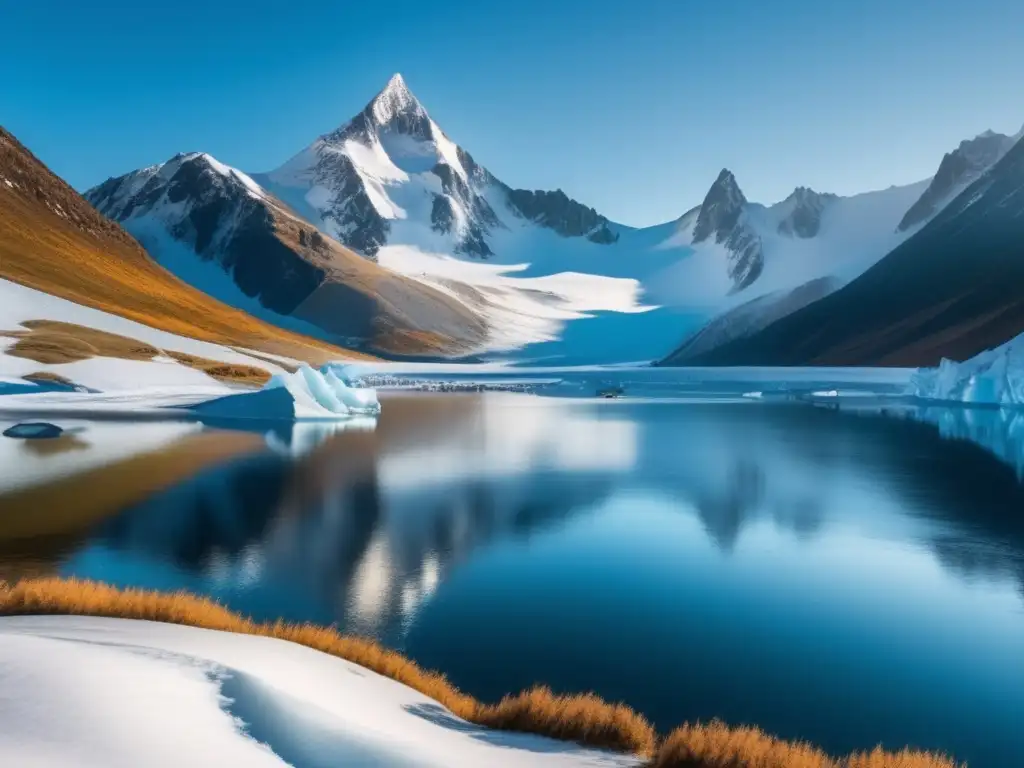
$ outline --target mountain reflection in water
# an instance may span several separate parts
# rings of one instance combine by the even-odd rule
[[[641,491],[673,498],[682,513],[696,514],[714,545],[729,552],[750,525],[762,519],[807,540],[824,526],[856,523],[874,534],[921,540],[947,565],[965,574],[1023,578],[1024,519],[1007,511],[1024,508],[1024,493],[1009,463],[990,460],[983,447],[1012,462],[1019,440],[992,427],[1018,423],[994,411],[968,421],[939,408],[911,414],[927,423],[790,406],[616,404],[608,407],[490,393],[486,395],[406,395],[395,398],[378,428],[314,436],[272,435],[271,444],[303,446],[294,462],[288,450],[246,457],[200,475],[120,514],[97,529],[91,546],[71,560],[64,570],[126,582],[179,583],[217,595],[258,617],[324,621],[379,635],[396,644],[414,609],[454,565],[488,542],[504,536],[525,536],[587,510],[613,494]],[[930,422],[958,440],[937,440]]]
[[[809,738],[838,753],[883,743],[947,749],[977,768],[1003,768],[1005,755],[1024,753],[1024,736],[1016,726],[1024,696],[1024,488],[1018,478],[1014,418],[906,408],[893,415],[791,404],[714,404],[547,399],[503,393],[445,394],[408,393],[387,395],[378,423],[336,430],[293,428],[259,430],[268,449],[220,464],[102,521],[60,561],[59,572],[128,585],[202,592],[260,620],[313,621],[371,635],[448,675],[461,688],[488,699],[541,681],[566,692],[583,688],[632,704],[661,726],[718,716],[732,722],[754,722],[785,737]]]

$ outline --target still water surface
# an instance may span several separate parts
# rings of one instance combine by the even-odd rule
[[[375,429],[352,429],[329,437],[292,431],[268,436],[276,451],[247,452],[116,513],[105,515],[75,535],[22,538],[0,550],[5,571],[55,572],[161,589],[185,588],[214,596],[260,619],[310,620],[372,635],[447,674],[461,688],[488,700],[542,682],[562,691],[590,690],[633,705],[665,730],[685,720],[718,718],[816,742],[836,753],[881,744],[946,749],[976,768],[1009,768],[1024,756],[1024,491],[1015,462],[1018,433],[999,412],[915,411],[916,419],[788,404],[598,403],[495,393],[391,396]]]

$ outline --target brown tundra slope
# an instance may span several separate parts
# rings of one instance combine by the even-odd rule
[[[441,293],[417,284],[407,286],[393,274],[355,256],[332,258],[333,247],[322,248],[305,237],[285,207],[268,202],[266,218],[272,225],[254,247],[270,242],[275,254],[299,252],[299,257],[327,265],[332,276],[322,292],[308,297],[314,306],[323,306],[324,326],[334,322],[347,331],[357,327],[365,331],[362,337],[357,333],[332,333],[330,327],[316,338],[288,330],[227,305],[186,284],[158,264],[129,233],[106,217],[50,170],[6,130],[0,127],[0,277],[44,292],[190,338],[296,358],[318,365],[329,360],[372,357],[375,350],[416,354],[440,354],[463,349],[484,334],[483,326],[468,309]],[[449,325],[465,333],[456,341],[427,327],[434,316],[428,314],[426,323],[410,322],[401,305],[408,296],[414,299],[426,291],[428,298],[457,316]],[[360,343],[360,352],[338,342],[355,337]]]
[[[163,163],[110,179],[84,194],[97,209],[131,231],[159,262],[197,287],[269,321],[308,331],[321,338],[385,353],[447,355],[470,352],[484,340],[487,328],[470,308],[452,295],[386,268],[362,256],[322,232],[249,177],[204,153],[181,153]]]

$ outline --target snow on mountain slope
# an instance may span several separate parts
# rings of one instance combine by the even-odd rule
[[[232,197],[273,211],[272,220],[289,219],[305,238],[329,250],[357,254],[403,286],[387,304],[397,314],[413,305],[407,326],[457,341],[447,351],[533,360],[611,361],[622,346],[605,342],[628,337],[638,341],[632,359],[663,357],[690,333],[763,296],[760,313],[769,318],[799,302],[784,298],[800,286],[834,287],[857,277],[912,234],[900,223],[934,183],[930,180],[844,198],[798,186],[786,200],[768,206],[748,201],[733,174],[724,168],[701,203],[674,222],[641,229],[617,224],[563,193],[514,189],[497,178],[446,135],[397,74],[354,118],[319,138],[275,170],[246,175],[198,155],[214,169],[209,176],[239,188]],[[262,308],[360,338],[365,324],[331,321],[344,302],[330,300],[296,301],[326,267],[323,259],[294,248],[299,260],[259,261],[252,270],[275,284],[261,292],[231,253],[218,256],[246,297],[257,296]],[[148,221],[135,210],[105,202],[111,195],[100,186],[90,199],[152,242],[155,251],[173,252],[158,242],[169,237],[211,257],[166,195],[150,216],[163,232],[148,233]],[[420,289],[431,294],[430,310],[405,299]],[[148,194],[144,183],[126,187],[137,198]],[[382,277],[359,296],[372,301]],[[944,198],[923,214],[925,220],[941,208]],[[460,332],[460,322],[486,325]],[[187,206],[204,192],[188,190]],[[229,290],[219,284],[210,289],[227,298]],[[437,310],[437,295],[451,303]],[[734,331],[757,324],[731,324]]]
[[[267,321],[323,338],[393,352],[466,352],[481,343],[486,337],[485,323],[461,302],[435,289],[376,266],[321,233],[249,177],[203,153],[179,154],[169,161],[110,180],[88,192],[86,197],[103,213],[119,221],[142,242],[162,265],[195,287]]]
[[[166,354],[172,352],[237,365],[261,368],[271,374],[282,373],[296,361],[282,357],[277,365],[267,353],[246,354],[244,350],[197,340],[160,330],[99,310],[84,306],[0,278],[0,332],[14,333],[23,332],[22,322],[40,319],[72,324],[126,337],[154,347],[162,354],[150,360],[126,359],[88,354],[86,350],[70,362],[44,363],[26,356],[9,354],[19,339],[0,334],[0,374],[14,378],[42,371],[60,376],[80,385],[101,390],[121,390],[152,386],[218,387],[217,382],[204,372],[180,363]]]
[[[324,232],[371,258],[386,244],[416,244],[436,241],[432,234],[441,235],[448,252],[483,258],[495,255],[488,236],[508,226],[509,216],[524,219],[568,237],[584,237],[594,243],[610,243],[616,239],[609,222],[594,211],[568,198],[561,192],[534,192],[510,189],[475,162],[470,154],[450,140],[411,92],[398,73],[356,117],[333,132],[324,135],[274,171],[256,176],[260,182],[287,201],[297,200],[300,210],[315,211]]]
[[[791,289],[815,279],[832,277],[845,282],[860,274],[908,236],[895,230],[906,209],[919,197],[930,181],[845,197],[798,188],[786,200],[770,206],[748,202],[728,169],[721,172],[701,207],[686,213],[664,245],[674,247],[689,245],[696,253],[696,259],[712,257],[713,264],[725,259],[734,265],[732,286],[722,298],[720,282],[717,308],[724,312],[772,292]],[[661,289],[661,302],[690,302],[692,289],[686,271],[693,256],[672,276],[669,287]],[[673,287],[680,291],[673,296]]]
[[[253,176],[263,187],[317,224],[321,231],[395,271],[447,292],[487,318],[492,331],[486,349],[498,352],[559,339],[566,323],[603,311],[634,313],[644,311],[643,287],[617,247],[622,234],[631,230],[618,226],[560,192],[516,190],[502,183],[447,137],[407,87],[399,74],[353,120],[320,138],[276,170]],[[668,264],[668,257],[656,257],[657,264]]]
[[[23,286],[182,336],[319,363],[345,355],[361,356],[321,341],[284,330],[231,307],[190,286],[160,266],[121,226],[100,214],[91,204],[51,171],[11,134],[0,127],[0,277]],[[47,320],[36,313],[23,319]]]
[[[637,758],[592,750],[527,734],[492,731],[467,723],[421,693],[344,660],[283,640],[143,621],[89,617],[47,616],[0,618],[0,675],[19,695],[0,698],[0,764],[30,768],[139,768],[225,768],[260,768],[362,766],[405,768],[500,766],[507,768],[610,768],[639,765]]]
[[[836,292],[778,320],[749,338],[731,342],[686,363],[701,365],[872,365],[925,366],[938,364],[942,359],[965,360],[984,350],[997,347],[1024,331],[1024,140],[1020,141],[929,221],[868,270]]]
[[[828,276],[814,279],[791,290],[781,289],[754,299],[720,315],[702,327],[699,331],[689,338],[665,360],[665,364],[680,365],[702,354],[732,341],[752,335],[778,319],[792,313],[840,288],[842,283],[838,278]]]
[[[999,160],[1024,134],[1024,129],[1014,138],[988,131],[961,144],[945,156],[935,177],[921,182],[845,197],[821,193],[799,186],[786,200],[768,207],[747,202],[730,171],[724,169],[702,205],[682,218],[670,243],[677,245],[690,244],[700,252],[727,259],[735,285],[734,293],[698,334],[691,337],[668,358],[674,365],[729,342],[755,333],[766,325],[823,297],[864,273],[947,206],[965,188]],[[669,282],[678,286],[689,283],[681,273]]]

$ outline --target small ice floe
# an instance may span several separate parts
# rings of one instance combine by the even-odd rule
[[[2,433],[4,437],[19,439],[52,439],[57,438],[64,434],[64,430],[59,426],[46,422],[26,422],[12,425]]]
[[[763,392],[759,391],[752,391],[741,394],[743,398],[752,399],[759,399],[763,398]]]

